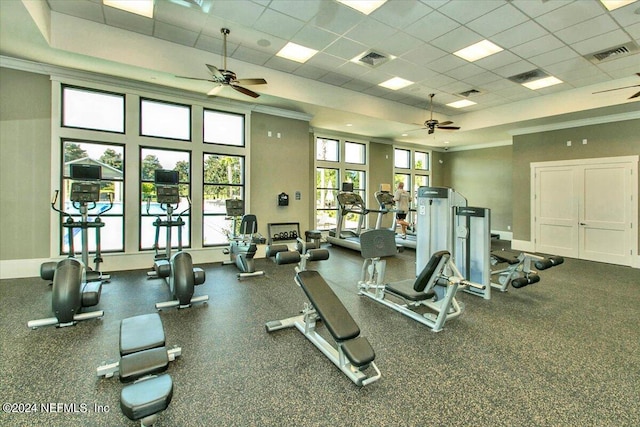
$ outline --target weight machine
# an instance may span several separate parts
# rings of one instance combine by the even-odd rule
[[[230,255],[230,260],[222,263],[225,264],[235,264],[240,271],[237,275],[238,279],[255,276],[264,275],[264,271],[256,271],[254,264],[254,257],[257,251],[257,246],[254,241],[258,227],[256,215],[244,213],[244,201],[237,199],[228,199],[225,201],[226,209],[227,219],[232,219],[232,231],[229,237],[229,248],[224,249],[224,253]],[[241,218],[238,231],[238,218]]]

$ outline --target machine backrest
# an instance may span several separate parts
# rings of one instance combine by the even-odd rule
[[[414,290],[418,292],[423,292],[429,283],[432,278],[435,279],[434,274],[440,270],[442,265],[449,259],[450,253],[445,250],[434,253],[429,261],[418,277],[417,277],[413,287]]]
[[[368,259],[378,258],[392,256],[396,256],[397,250],[395,239],[395,231],[388,229],[375,229],[362,232],[360,236],[361,254],[363,258]]]
[[[240,229],[239,231],[240,235],[251,235],[256,233],[258,228],[257,217],[253,214],[245,214],[242,218],[240,225]]]

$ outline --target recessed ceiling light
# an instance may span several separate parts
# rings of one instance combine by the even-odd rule
[[[468,100],[464,99],[466,100],[461,100],[446,104],[448,106],[455,108],[461,108],[477,104],[478,103]]]
[[[554,85],[558,84],[563,82],[555,77],[551,76],[544,78],[521,84],[530,89],[535,90]]]
[[[316,54],[319,51],[309,48],[290,42],[289,42],[275,55],[277,56],[295,61],[297,62],[304,63]]]
[[[444,141],[444,144],[448,144],[451,142],[448,141]]]
[[[384,4],[388,0],[337,0],[337,1],[366,15],[368,15],[377,9]]]
[[[603,5],[610,11],[614,10],[632,3],[636,1],[637,0],[600,0]]]
[[[154,0],[103,0],[104,5],[123,10],[132,13],[151,18],[153,18]]]
[[[354,126],[350,123],[347,123],[346,125],[347,127],[351,127]]]
[[[404,137],[408,136],[408,134],[407,133],[403,133],[403,134],[400,135]]]
[[[393,90],[398,90],[413,84],[414,82],[403,79],[399,77],[395,77],[379,84],[379,86],[380,86]]]
[[[454,52],[454,56],[455,55],[464,59],[470,62],[474,62],[475,61],[499,52],[503,50],[502,48],[487,40],[484,40]]]

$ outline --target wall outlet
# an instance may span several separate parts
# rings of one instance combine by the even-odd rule
[[[568,147],[571,146],[572,142],[571,141],[567,141],[566,144]]]

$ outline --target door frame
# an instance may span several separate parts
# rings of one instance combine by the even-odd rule
[[[619,163],[630,164],[631,168],[631,175],[636,178],[631,180],[631,195],[632,199],[630,217],[631,221],[629,233],[633,236],[630,240],[631,260],[629,266],[640,268],[640,257],[638,253],[638,242],[639,238],[638,233],[638,164],[640,156],[636,155],[628,156],[576,159],[539,162],[534,162],[530,163],[530,192],[531,196],[530,209],[530,236],[532,236],[532,243],[533,251],[535,251],[538,245],[536,239],[536,209],[537,205],[536,194],[536,175],[538,169],[549,167],[568,166],[578,166]]]

